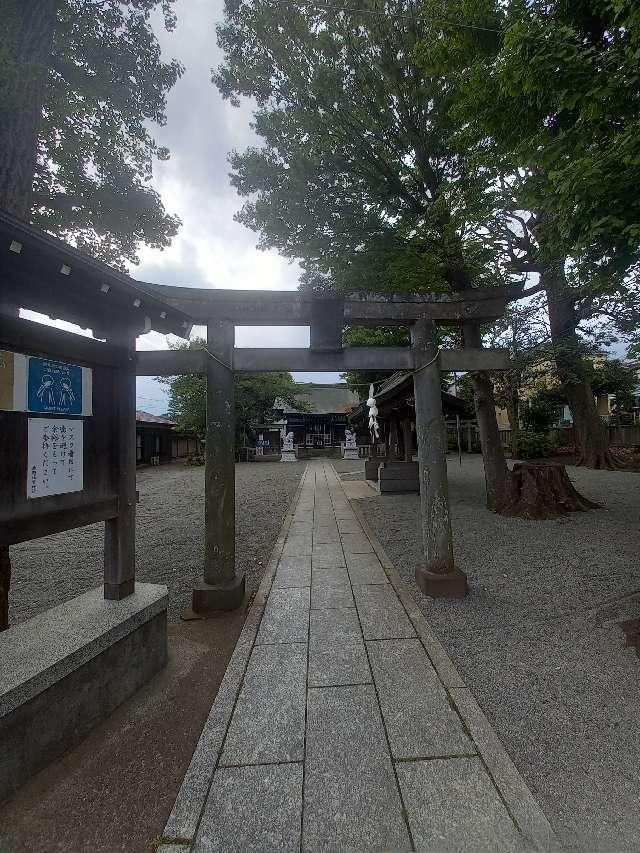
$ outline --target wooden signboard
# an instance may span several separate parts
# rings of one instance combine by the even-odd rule
[[[118,369],[102,365],[80,365],[75,362],[3,351],[1,357],[0,378],[0,544],[12,544],[96,521],[114,518],[118,513],[118,469],[116,449],[117,410],[116,389]]]

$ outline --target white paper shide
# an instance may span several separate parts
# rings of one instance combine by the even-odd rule
[[[27,498],[37,498],[83,490],[83,420],[52,418],[28,418],[28,451]]]

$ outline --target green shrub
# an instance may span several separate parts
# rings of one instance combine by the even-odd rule
[[[551,439],[543,433],[537,432],[529,432],[525,431],[520,433],[518,440],[518,454],[521,459],[530,459],[546,457],[550,455],[553,447]]]

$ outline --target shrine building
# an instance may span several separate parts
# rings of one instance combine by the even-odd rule
[[[339,449],[345,438],[345,429],[349,427],[348,417],[358,406],[360,402],[359,396],[344,383],[330,384],[311,384],[308,391],[300,394],[298,398],[302,404],[299,409],[292,407],[279,397],[274,402],[274,417],[278,419],[287,430],[294,432],[294,442],[300,458],[314,455],[314,451],[326,451],[332,448]],[[362,434],[362,443],[369,443],[368,433],[365,429]]]

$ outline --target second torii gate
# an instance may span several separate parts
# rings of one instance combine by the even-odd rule
[[[442,420],[440,371],[505,370],[508,366],[507,351],[478,348],[438,350],[436,324],[476,326],[503,316],[505,305],[504,293],[498,289],[474,290],[451,293],[418,295],[390,294],[315,295],[298,292],[201,289],[143,284],[145,289],[207,328],[206,350],[138,351],[136,374],[151,376],[202,373],[207,376],[207,415],[205,489],[205,562],[202,582],[193,589],[192,606],[195,613],[204,615],[219,610],[231,610],[241,605],[245,592],[245,579],[235,568],[234,370],[254,372],[294,371],[413,370],[421,502],[421,519],[426,564],[416,571],[416,581],[424,593],[433,597],[463,597],[467,590],[466,575],[454,565],[446,466],[446,442]],[[234,348],[235,325],[309,325],[311,347],[291,349]],[[410,326],[411,347],[343,347],[343,326]]]

